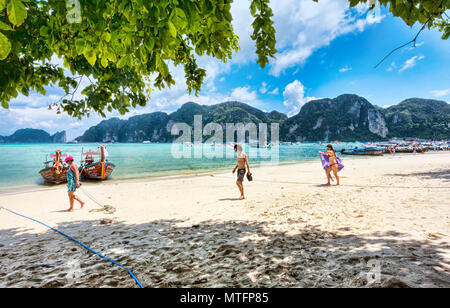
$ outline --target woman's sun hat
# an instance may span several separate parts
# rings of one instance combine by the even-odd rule
[[[65,158],[64,162],[67,163],[69,161],[74,161],[73,157],[71,156],[69,156]]]

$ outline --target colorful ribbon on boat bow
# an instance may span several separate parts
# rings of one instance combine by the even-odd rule
[[[99,166],[103,167],[102,168],[101,175],[104,180],[106,177],[106,166],[108,166],[108,161],[100,161],[99,164]]]

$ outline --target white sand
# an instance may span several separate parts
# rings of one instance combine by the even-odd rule
[[[253,169],[255,182],[245,184],[247,200],[239,201],[233,199],[239,196],[234,177],[231,173],[211,176],[188,175],[184,177],[117,183],[86,184],[85,189],[103,203],[112,205],[118,210],[112,215],[89,211],[99,208],[79,190],[79,196],[88,201],[85,209],[69,213],[61,212],[68,207],[65,185],[54,189],[43,188],[33,192],[0,196],[0,205],[42,221],[67,233],[103,254],[115,259],[131,269],[146,287],[377,287],[381,286],[450,287],[450,153],[431,154],[344,160],[346,167],[341,173],[342,187],[323,187],[326,178],[319,162]],[[136,287],[135,283],[125,271],[85,252],[82,248],[58,234],[35,223],[0,209],[0,287]],[[380,276],[375,275],[375,280],[366,280],[372,263],[380,267]]]

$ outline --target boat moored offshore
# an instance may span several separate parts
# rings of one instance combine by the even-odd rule
[[[344,155],[358,155],[377,156],[382,156],[386,150],[375,147],[367,147],[365,148],[356,148],[348,150],[343,149],[341,152]]]

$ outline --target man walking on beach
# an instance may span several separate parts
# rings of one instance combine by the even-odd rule
[[[234,147],[234,151],[237,152],[237,164],[233,171],[233,174],[238,170],[236,183],[240,191],[241,195],[239,199],[240,200],[245,200],[243,183],[246,172],[246,165],[248,170],[248,175],[251,176],[250,168],[248,160],[248,156],[244,153],[241,145],[235,145]]]
[[[65,163],[69,166],[69,168],[67,172],[68,190],[68,194],[70,203],[70,208],[66,211],[69,212],[73,212],[74,202],[75,200],[79,202],[81,206],[81,208],[83,208],[85,204],[79,197],[75,195],[76,189],[81,187],[81,185],[79,181],[80,177],[80,173],[79,172],[78,167],[74,162],[73,156],[69,156],[65,159]]]

